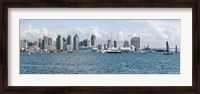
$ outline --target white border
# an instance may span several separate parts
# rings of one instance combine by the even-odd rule
[[[8,11],[8,43],[9,41],[8,50],[8,85],[11,86],[192,86],[192,8],[9,8]],[[87,74],[82,75],[74,74],[67,74],[63,75],[59,74],[49,75],[19,75],[19,33],[19,19],[181,19],[181,74],[167,75],[166,74],[162,75],[138,75],[132,74],[134,75],[127,74],[107,75],[101,74],[103,75]]]

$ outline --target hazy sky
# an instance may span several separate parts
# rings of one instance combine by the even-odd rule
[[[107,40],[111,38],[111,31],[112,33],[112,39],[117,41],[118,42],[118,46],[122,46],[123,42],[128,39],[129,43],[131,38],[135,36],[140,37],[141,44],[141,48],[148,45],[148,44],[153,48],[161,48],[165,47],[165,41],[169,41],[170,48],[174,48],[176,44],[179,48],[180,46],[180,37],[181,29],[180,31],[181,20],[20,20],[20,39],[26,39],[29,41],[38,41],[39,38],[43,38],[44,35],[51,37],[52,37],[54,41],[58,35],[62,35],[63,37],[67,38],[68,35],[73,35],[78,34],[80,40],[86,39],[90,39],[92,34],[96,35],[96,38],[97,44],[106,44]]]

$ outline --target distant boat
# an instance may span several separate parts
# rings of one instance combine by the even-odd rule
[[[174,53],[170,52],[169,47],[168,40],[166,43],[166,52],[163,53],[166,55],[172,55]]]

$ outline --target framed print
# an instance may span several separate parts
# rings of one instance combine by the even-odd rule
[[[198,1],[174,1],[172,2],[159,0],[157,1],[119,1],[65,1],[48,1],[40,1],[29,1],[25,2],[17,1],[3,1],[2,6],[2,36],[1,45],[2,49],[1,80],[2,83],[1,88],[2,93],[9,94],[16,94],[20,93],[29,94],[57,93],[62,94],[75,92],[80,93],[130,93],[147,94],[152,93],[158,94],[162,93],[167,94],[199,94],[199,67],[198,63],[199,51],[198,24],[199,26]]]

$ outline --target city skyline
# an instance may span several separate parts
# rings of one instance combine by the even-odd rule
[[[117,46],[122,47],[124,43],[125,40],[128,40],[130,44],[131,42],[131,38],[134,37],[140,37],[140,44],[141,48],[148,45],[149,43],[150,47],[158,48],[162,48],[165,47],[165,41],[169,41],[170,48],[171,47],[175,47],[176,45],[180,48],[180,20],[20,20],[20,40],[25,39],[32,42],[37,41],[45,36],[49,36],[50,37],[54,40],[56,39],[58,35],[62,35],[65,39],[66,38],[70,35],[72,35],[72,40],[76,34],[79,36],[79,40],[89,39],[91,42],[91,35],[95,35],[96,44],[93,45],[98,46],[100,43],[103,47],[103,45],[108,42],[108,40],[112,38],[112,41],[117,41]]]

